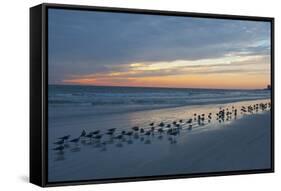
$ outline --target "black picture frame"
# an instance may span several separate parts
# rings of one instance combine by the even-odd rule
[[[262,173],[270,173],[274,172],[274,18],[250,16],[230,15],[214,14],[166,11],[154,10],[134,9],[90,6],[55,4],[41,4],[34,7],[30,8],[30,182],[39,186],[46,187],[54,186],[75,185],[118,182],[139,181],[167,179],[188,178],[214,176]],[[117,12],[138,14],[163,15],[189,17],[222,19],[237,20],[264,21],[270,22],[271,26],[271,91],[272,89],[271,98],[272,107],[271,112],[271,167],[267,169],[251,170],[236,171],[220,172],[202,173],[179,175],[156,176],[136,177],[123,178],[90,180],[83,181],[79,180],[75,181],[59,182],[48,182],[47,178],[48,172],[48,156],[47,147],[48,135],[47,131],[48,123],[48,107],[47,100],[48,90],[47,86],[48,80],[48,20],[47,11],[49,8],[58,9],[68,9],[93,11],[112,12]]]

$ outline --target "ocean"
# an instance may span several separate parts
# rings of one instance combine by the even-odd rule
[[[161,88],[139,87],[119,87],[97,86],[60,85],[49,85],[48,92],[48,103],[49,107],[86,107],[95,110],[95,108],[111,108],[109,112],[122,112],[131,111],[135,108],[136,110],[183,106],[222,103],[251,100],[264,99],[270,98],[270,90],[236,90],[214,89],[201,89],[179,88]],[[105,112],[104,110],[99,112]]]

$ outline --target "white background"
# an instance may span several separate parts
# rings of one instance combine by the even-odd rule
[[[36,5],[43,2],[38,0],[29,1],[19,0],[2,0],[0,6],[0,94],[0,190],[40,190],[41,188],[28,183],[29,167],[29,101],[29,7]],[[226,0],[131,0],[61,0],[47,1],[44,2],[60,3],[94,5],[100,6],[122,7],[167,10],[197,12],[246,15],[275,17],[276,21],[275,39],[276,49],[275,65],[276,77],[275,81],[276,85],[276,116],[280,115],[280,102],[278,98],[281,92],[280,85],[281,78],[280,73],[280,42],[279,35],[281,31],[281,16],[280,5],[278,5],[279,0],[234,0],[230,1]],[[72,186],[56,188],[49,188],[44,190],[85,190],[89,191],[94,190],[106,191],[108,190],[121,191],[161,190],[167,191],[174,190],[229,190],[265,190],[267,189],[281,187],[280,150],[281,138],[280,129],[281,121],[280,117],[276,117],[275,126],[276,148],[275,146],[276,173],[266,174],[247,175],[216,177],[184,179],[160,181],[151,181],[127,183],[119,183],[98,185],[76,186]]]

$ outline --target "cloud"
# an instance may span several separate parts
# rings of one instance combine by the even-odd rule
[[[119,81],[120,82],[130,82],[139,78],[161,77],[165,78],[166,77],[175,76],[176,79],[179,76],[186,76],[219,75],[237,75],[235,74],[242,75],[267,75],[271,72],[268,64],[269,60],[269,56],[264,56],[260,55],[256,56],[251,55],[249,56],[238,56],[229,58],[205,59],[193,61],[185,60],[181,60],[161,62],[154,62],[132,63],[117,67],[113,70],[105,72],[93,73],[89,74],[77,75],[71,75],[63,82],[68,83],[81,83],[85,82],[94,84],[99,82],[110,83],[108,84]]]
[[[206,59],[213,59],[232,56],[246,56],[269,55],[270,51],[270,25],[266,22],[244,21],[216,19],[208,19],[185,17],[157,16],[133,14],[93,12],[87,11],[63,10],[49,9],[49,78],[51,83],[59,82],[71,75],[83,75],[91,73],[107,73],[118,68],[125,71],[128,64],[135,63],[163,62],[172,64],[177,60],[196,61]],[[169,74],[169,70],[158,70],[164,74]]]

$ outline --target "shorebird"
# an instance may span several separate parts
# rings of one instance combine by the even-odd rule
[[[188,120],[187,123],[192,123],[192,118]]]
[[[201,118],[200,114],[199,116],[198,114],[198,124],[200,122]]]
[[[61,140],[56,142],[54,142],[54,144],[61,145],[64,143],[64,139]]]
[[[114,131],[109,131],[107,132],[106,133],[106,134],[111,135],[115,134],[114,133]]]
[[[148,125],[153,126],[154,126],[154,123],[151,123]]]
[[[85,137],[86,135],[86,131],[84,129],[81,133],[80,137]]]
[[[131,128],[135,131],[138,131],[139,129],[139,127],[137,126],[135,126]]]
[[[57,139],[65,140],[68,140],[70,137],[70,135],[68,135],[64,136]]]
[[[243,106],[242,105],[241,111],[245,113],[247,112],[245,107]]]
[[[91,139],[93,136],[92,132],[91,134],[90,132],[89,134],[88,134],[84,136]]]
[[[121,134],[119,135],[118,135],[114,138],[121,140],[123,137],[123,135]]]
[[[152,134],[150,133],[152,132],[148,131],[144,134],[147,135],[148,135],[148,136]]]
[[[162,121],[159,125],[161,127],[163,127],[165,125]]]
[[[102,135],[100,134],[98,135],[97,135],[93,138],[100,140],[102,137]]]
[[[59,146],[55,148],[52,149],[58,151],[63,151],[64,147],[65,146]]]
[[[79,142],[80,138],[79,136],[78,138],[77,138],[70,140],[70,142],[77,143]]]
[[[159,133],[163,133],[165,131],[161,128],[159,128],[158,131]]]
[[[100,130],[98,130],[91,132],[91,133],[95,135],[100,133]]]
[[[117,129],[115,128],[111,128],[107,130],[110,132],[113,132]]]
[[[145,132],[143,128],[141,128],[140,131],[142,133],[144,133]]]
[[[166,127],[169,128],[171,127],[171,124],[167,124]]]
[[[205,117],[204,116],[201,118],[202,122],[206,121],[205,120]]]
[[[134,133],[131,131],[130,131],[125,134],[129,136],[130,136]]]

